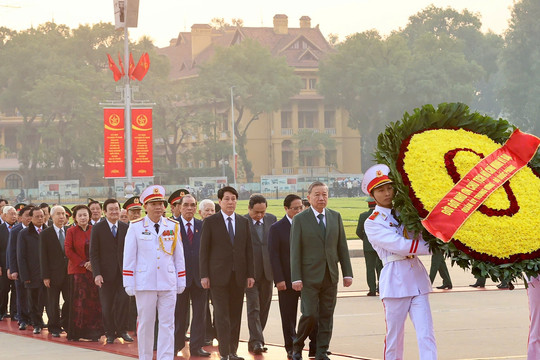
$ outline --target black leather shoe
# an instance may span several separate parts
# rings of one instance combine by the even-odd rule
[[[435,288],[439,289],[452,289],[452,285],[444,285],[444,284]]]
[[[317,360],[330,360],[330,358],[329,357],[325,355],[326,356],[324,356],[320,358],[315,359]]]
[[[19,324],[19,330],[26,330],[27,326],[27,324],[23,322]]]
[[[497,287],[497,288],[502,289],[508,289],[509,287],[509,285],[505,283],[500,283],[502,284],[498,284]]]
[[[287,359],[290,359],[288,360],[292,359],[293,355],[292,354],[292,350],[288,350],[287,353]]]
[[[205,346],[212,346],[213,344],[213,339],[209,339],[205,340]]]
[[[124,341],[128,342],[132,342],[135,340],[126,332],[123,333],[118,336],[124,340]]]
[[[367,293],[367,296],[376,296],[376,293],[375,292],[371,292],[371,291]]]
[[[58,332],[53,332],[51,333],[52,337],[58,338],[60,337],[60,333]]]
[[[113,344],[115,340],[115,337],[110,335],[106,336],[106,343],[109,344]]]
[[[256,355],[259,355],[263,353],[263,348],[261,344],[258,343],[254,345],[253,348],[252,352]]]
[[[231,355],[230,353],[228,357],[229,359],[230,360],[244,360],[244,358],[239,356],[235,353],[231,353]]]
[[[40,334],[41,332],[41,327],[35,327],[33,330],[33,334]]]
[[[302,360],[302,357],[301,352],[294,352],[293,350],[292,359],[295,360]]]
[[[189,352],[191,353],[191,356],[206,357],[210,357],[211,355],[211,353],[204,350],[205,349],[200,348],[197,350]]]
[[[476,283],[474,284],[468,285],[471,287],[477,288],[478,287],[483,288],[486,286]]]

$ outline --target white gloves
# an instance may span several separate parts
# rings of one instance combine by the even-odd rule
[[[126,286],[128,287],[125,287],[125,292],[126,292],[128,296],[133,296],[135,295],[135,291],[134,287],[130,286]]]
[[[177,287],[177,294],[180,294],[184,292],[185,288],[186,287]]]

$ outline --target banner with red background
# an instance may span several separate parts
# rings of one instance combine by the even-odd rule
[[[122,108],[104,108],[104,178],[110,178],[125,177],[125,154],[124,109]]]
[[[134,177],[149,177],[153,176],[153,163],[152,118],[152,108],[134,108],[132,112],[132,171]]]

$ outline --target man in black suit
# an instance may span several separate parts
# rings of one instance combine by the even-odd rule
[[[258,355],[266,351],[263,332],[267,321],[271,303],[273,287],[273,282],[272,271],[268,249],[268,233],[271,225],[277,221],[275,216],[266,212],[267,208],[267,202],[263,195],[255,194],[250,197],[248,205],[249,212],[244,216],[248,219],[250,228],[254,257],[255,283],[252,288],[246,289],[247,311],[247,315],[249,334],[248,350]]]
[[[15,316],[16,310],[16,294],[14,282],[8,278],[7,259],[7,249],[9,238],[9,234],[12,228],[15,226],[17,218],[17,213],[14,207],[8,205],[3,207],[2,212],[5,221],[0,226],[0,321],[9,316],[7,313],[8,308],[8,300],[10,297],[10,312],[11,316]],[[11,290],[11,298],[9,295]]]
[[[100,301],[102,306],[102,313],[107,343],[112,344],[117,336],[128,342],[134,341],[127,332],[129,297],[126,293],[123,286],[122,272],[124,243],[128,225],[119,221],[120,207],[117,199],[107,199],[104,203],[105,219],[96,223],[92,228],[90,246],[90,260],[94,277],[95,283],[99,288]]]
[[[244,217],[234,213],[237,205],[238,192],[228,185],[218,190],[218,197],[221,211],[204,219],[201,239],[200,260],[200,275],[203,288],[210,289],[215,310],[215,322],[217,331],[221,360],[244,360],[237,355],[244,291],[246,287],[251,288],[254,283],[253,251],[248,220]]]
[[[284,340],[285,349],[287,353],[287,357],[291,360],[293,349],[293,342],[296,337],[296,328],[298,301],[301,293],[293,289],[291,281],[290,250],[290,233],[293,217],[303,210],[303,205],[302,200],[298,195],[290,194],[284,198],[284,206],[286,214],[283,218],[271,226],[268,237],[268,246],[273,275],[274,282],[278,291],[278,297]],[[315,326],[309,337],[310,338],[309,351],[310,357],[315,355],[316,345],[317,326]]]
[[[19,276],[19,269],[17,257],[17,253],[18,235],[20,231],[28,227],[32,219],[30,215],[30,210],[34,207],[31,205],[27,205],[20,208],[19,213],[20,222],[10,230],[7,252],[7,262],[8,274],[15,283],[16,290],[17,314],[17,320],[19,323],[19,330],[26,330],[28,322],[30,324],[30,317],[28,307],[27,293],[24,287],[24,285]]]
[[[48,326],[49,333],[54,337],[59,337],[62,330],[67,328],[68,322],[70,301],[69,290],[69,284],[67,270],[68,260],[64,250],[64,246],[66,231],[64,224],[66,220],[65,210],[62,206],[56,205],[51,210],[51,217],[53,225],[45,229],[40,235],[40,254],[41,274],[44,284],[47,289],[47,295],[48,313],[49,317]],[[60,294],[61,292],[64,301],[61,311],[59,306]]]
[[[17,242],[17,259],[19,268],[20,278],[23,283],[27,293],[29,313],[32,324],[34,328],[34,334],[40,334],[44,324],[42,316],[43,310],[43,306],[45,295],[44,285],[41,276],[40,262],[39,235],[44,229],[44,211],[38,207],[33,207],[28,214],[33,218],[28,227],[20,231]]]
[[[96,200],[90,199],[89,198],[90,202],[89,201],[88,206],[91,212],[91,216],[90,223],[92,226],[94,225],[102,219],[102,206],[100,202]]]
[[[199,272],[199,261],[200,239],[202,228],[202,221],[194,218],[197,206],[196,200],[192,194],[186,194],[180,198],[179,203],[181,210],[181,215],[179,218],[179,222],[184,252],[186,275],[186,288],[184,292],[177,295],[177,299],[175,313],[175,354],[179,351],[183,349],[185,342],[185,331],[186,315],[189,315],[189,306],[191,298],[193,313],[193,318],[191,323],[190,344],[190,352],[191,356],[196,356],[209,357],[210,353],[201,348],[205,345],[205,321],[207,301],[207,294],[208,290],[202,288]]]

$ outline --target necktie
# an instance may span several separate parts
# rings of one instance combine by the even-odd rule
[[[263,241],[263,227],[261,222],[259,221],[257,221],[255,225],[256,225],[255,227],[257,234],[258,235],[261,242]]]
[[[194,236],[192,231],[191,228],[191,223],[189,222],[188,221],[187,226],[188,226],[187,235],[189,242],[190,245],[192,245],[193,241],[193,236]]]
[[[234,244],[234,232],[232,222],[232,218],[230,217],[227,218],[228,222],[228,231],[231,243]]]
[[[159,235],[159,230],[160,226],[159,223],[155,223],[154,226],[157,234]]]
[[[319,218],[319,227],[321,230],[324,237],[325,234],[325,225],[323,221],[324,217],[324,215],[323,214],[320,214],[316,216]]]
[[[117,230],[116,225],[113,225],[111,229],[113,236],[114,237],[116,238],[117,234]]]
[[[65,238],[63,229],[60,229],[59,232],[59,241],[61,245],[63,252],[64,250],[64,248]]]
[[[13,226],[14,225],[8,225],[8,230],[11,230]]]
[[[40,234],[41,232],[41,228],[37,228],[37,233]]]

